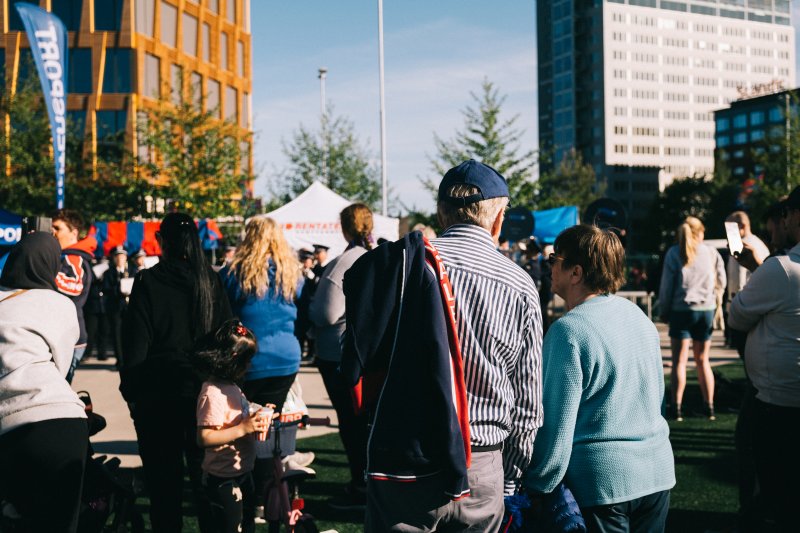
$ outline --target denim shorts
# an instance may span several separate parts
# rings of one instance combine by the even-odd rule
[[[689,339],[690,338],[697,341],[706,341],[710,339],[712,334],[714,310],[679,310],[670,312],[669,323],[669,338]]]

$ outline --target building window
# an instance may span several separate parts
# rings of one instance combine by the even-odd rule
[[[743,144],[747,143],[747,133],[743,132],[739,133],[738,133],[733,136],[733,143],[736,144]]]
[[[135,26],[138,33],[146,35],[148,37],[152,38],[154,34],[154,22],[155,0],[137,0],[135,3],[135,18],[136,16]]]
[[[250,124],[250,95],[247,93],[243,93],[242,104],[242,112],[240,118],[240,123],[241,127],[245,128],[249,128]]]
[[[750,140],[754,142],[757,141],[763,140],[765,136],[765,134],[764,130],[755,130],[751,131],[750,136]]]
[[[750,113],[750,122],[751,126],[755,126],[763,124],[765,120],[765,115],[763,111],[755,111]]]
[[[162,43],[175,48],[176,46],[177,22],[177,8],[167,3],[162,0],[161,4],[160,31],[160,36]]]
[[[241,41],[237,41],[236,59],[237,65],[237,71],[241,77],[245,77],[244,58],[244,43]]]
[[[236,0],[226,0],[226,18],[231,22],[236,23]]]
[[[183,32],[182,37],[183,43],[183,52],[193,56],[197,56],[197,33],[198,23],[197,18],[185,12],[184,12],[182,17],[183,27]]]
[[[225,93],[225,119],[233,123],[237,123],[237,91],[234,87],[226,86]]]
[[[747,126],[747,115],[745,114],[739,114],[735,116],[734,115],[733,123],[733,127],[736,128],[742,128]]]
[[[67,91],[70,94],[92,94],[92,74],[91,69],[92,65],[90,48],[69,48]]]
[[[212,79],[207,79],[206,84],[206,89],[205,110],[218,116],[220,111],[220,82]]]
[[[85,134],[86,116],[86,111],[82,110],[75,110],[71,111],[67,111],[68,130],[74,133],[79,139],[83,139]]]
[[[82,10],[83,0],[51,0],[52,13],[59,17],[65,25],[68,31],[79,31],[80,27],[80,22]]]
[[[773,108],[769,110],[769,120],[772,122],[779,122],[783,121],[784,117],[782,110],[779,108]]]
[[[101,158],[107,160],[117,160],[121,158],[124,152],[125,148],[123,140],[127,123],[127,110],[97,110],[95,114],[97,129],[97,155]]]
[[[228,57],[228,34],[222,31],[220,39],[220,64],[221,68],[225,70],[229,70]]]
[[[208,9],[215,13],[219,13],[219,0],[207,0],[207,3]]]
[[[16,31],[26,31],[18,12],[14,6],[16,4],[24,1],[25,2],[30,3],[30,0],[10,0],[8,9],[9,17],[9,30]]]
[[[176,105],[181,105],[183,101],[183,71],[182,67],[176,64],[170,64],[171,94],[172,102]]]
[[[94,0],[94,26],[95,30],[112,31],[119,31],[121,26],[121,20],[123,4],[123,0]]]
[[[629,181],[625,180],[615,180],[614,183],[614,191],[617,192],[628,192],[629,190]]]
[[[193,102],[197,106],[197,110],[202,108],[202,79],[201,75],[197,72],[192,72],[190,78],[190,88]]]
[[[160,96],[160,59],[152,54],[145,53],[143,95],[157,100]]]
[[[202,30],[202,57],[203,61],[207,62],[211,62],[210,55],[210,25],[207,23],[203,23]]]
[[[627,145],[618,144],[614,144],[614,152],[617,153],[627,153],[628,149]]]
[[[132,92],[132,88],[131,84],[133,63],[132,58],[133,50],[122,48],[107,48],[105,66],[103,78],[103,93],[128,93]]]
[[[250,160],[249,156],[250,150],[250,144],[245,141],[240,143],[240,154],[241,158],[240,163],[240,171],[244,174],[249,175],[251,170],[250,165]]]
[[[716,142],[716,146],[720,148],[726,147],[729,146],[730,142],[730,138],[727,136],[721,136],[717,138]]]

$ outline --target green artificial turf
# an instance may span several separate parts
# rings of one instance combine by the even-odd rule
[[[738,505],[737,468],[734,446],[734,430],[744,382],[744,372],[741,362],[715,367],[717,420],[709,421],[702,414],[702,402],[694,372],[689,372],[684,402],[685,420],[681,422],[670,421],[670,437],[675,457],[677,485],[671,493],[667,530],[681,533],[704,532],[724,532],[734,530]],[[299,440],[297,448],[302,451],[314,451],[317,457],[312,466],[317,472],[317,478],[306,482],[301,493],[306,502],[306,511],[315,517],[320,530],[334,529],[340,533],[361,532],[363,515],[352,512],[338,512],[328,507],[326,501],[340,491],[349,478],[346,457],[337,433],[323,436]],[[198,532],[193,510],[185,503],[185,531]],[[147,499],[141,496],[138,501],[149,529],[149,520],[146,514]],[[266,525],[258,525],[256,531],[267,531]],[[186,502],[190,500],[187,481]],[[669,389],[669,374],[665,382]]]

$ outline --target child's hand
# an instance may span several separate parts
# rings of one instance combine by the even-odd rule
[[[242,427],[246,435],[258,432],[266,432],[269,426],[270,420],[266,418],[258,416],[258,412],[243,418],[241,424]]]

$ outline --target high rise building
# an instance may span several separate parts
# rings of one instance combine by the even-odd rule
[[[203,109],[216,111],[221,119],[237,124],[244,139],[251,131],[251,61],[250,0],[38,0],[25,0],[55,13],[68,29],[68,118],[83,132],[93,153],[117,149],[121,135],[130,149],[136,150],[136,124],[142,110],[157,105],[158,99],[172,99],[173,103],[193,97]],[[4,86],[13,89],[24,76],[35,75],[30,50],[21,20],[14,6],[17,0],[0,0],[0,26],[3,32],[0,66],[5,72]],[[242,170],[249,172],[252,161],[251,140],[242,144]]]
[[[779,87],[765,87],[762,94],[754,94],[752,98],[746,98],[733,102],[729,108],[719,110],[715,112],[715,160],[718,165],[724,165],[734,180],[741,183],[749,178],[758,179],[762,177],[772,180],[780,180],[790,171],[786,164],[786,140],[791,137],[796,138],[798,132],[794,130],[800,111],[800,89],[770,92]],[[773,163],[768,170],[764,164],[768,158]],[[765,176],[768,171],[780,174],[777,176]]]
[[[712,174],[714,166],[714,111],[728,104],[753,87],[778,81],[792,87],[795,79],[794,30],[790,22],[790,0],[538,0],[539,148],[553,151],[553,161],[557,162],[574,146],[606,184],[606,194],[622,202],[635,219],[644,217],[652,199],[671,177]]]

